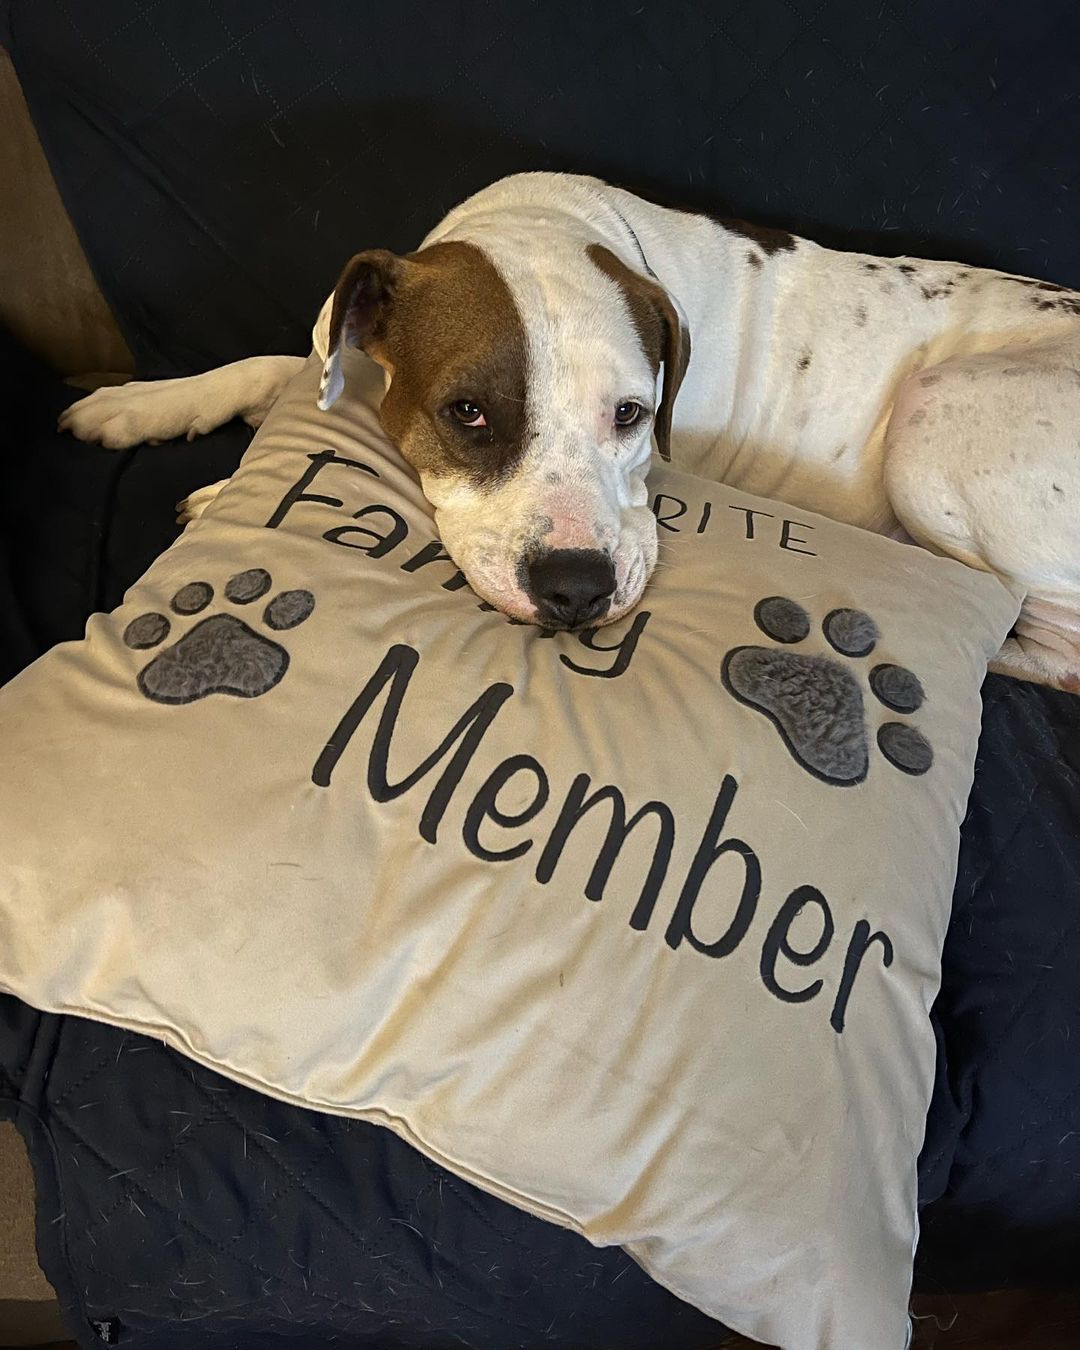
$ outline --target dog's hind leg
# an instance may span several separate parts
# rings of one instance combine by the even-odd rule
[[[189,441],[238,416],[258,427],[287,382],[304,366],[305,358],[289,356],[256,356],[191,377],[149,382],[131,382],[119,386],[102,388],[69,406],[59,418],[58,427],[84,441],[96,443],[111,449],[123,449],[139,443],[164,441],[183,436]]]
[[[1080,418],[1080,335],[1070,331],[1063,337],[992,352],[955,357],[914,375],[899,393],[886,437],[885,479],[890,502],[903,527],[917,542],[978,568],[994,572],[1025,598],[1014,631],[990,666],[994,671],[1080,693],[1080,458],[1075,447]]]
[[[1080,602],[1071,606],[1055,604],[1029,596],[1025,601],[1013,632],[989,666],[992,671],[1017,678],[1050,685],[1080,695]]]

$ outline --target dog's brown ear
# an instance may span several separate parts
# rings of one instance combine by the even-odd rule
[[[405,265],[403,260],[391,252],[375,248],[354,255],[344,269],[335,287],[328,338],[328,347],[320,387],[318,406],[324,410],[332,406],[345,387],[341,366],[341,353],[345,346],[357,347],[378,358],[380,342],[385,333],[386,320]]]
[[[670,444],[673,406],[690,361],[690,340],[689,333],[668,293],[657,284],[655,302],[664,331],[663,350],[663,384],[661,401],[654,419],[654,433],[658,450],[662,458],[669,462],[671,458]]]
[[[630,268],[608,249],[598,244],[590,244],[586,250],[594,264],[621,287],[644,350],[656,368],[663,362],[663,383],[661,400],[654,419],[654,433],[658,450],[662,458],[669,461],[673,405],[690,360],[690,339],[688,330],[668,292],[654,279]]]

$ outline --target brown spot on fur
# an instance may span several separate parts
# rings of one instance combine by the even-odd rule
[[[860,303],[856,308],[854,314],[856,325],[862,328],[866,324],[868,316],[867,308],[865,304]]]
[[[874,271],[879,270],[881,264],[874,262],[866,262],[862,264],[865,271]]]
[[[906,426],[915,426],[920,424],[926,420],[927,416],[927,410],[919,408],[913,411],[907,420]]]
[[[742,237],[757,245],[768,257],[778,252],[794,251],[799,241],[797,237],[783,229],[759,225],[739,219],[723,218],[674,201],[668,194],[653,195],[639,187],[635,189],[636,195],[667,209],[709,220],[728,232]]]
[[[1049,419],[1039,418],[1035,420],[1035,424],[1045,428],[1052,428],[1053,424]]]
[[[752,251],[748,251],[746,255],[747,262],[756,270],[763,268],[763,260],[760,255]]]
[[[935,373],[931,372],[920,377],[919,382],[920,386],[925,387],[930,387],[939,383],[942,377],[940,373]]]
[[[753,242],[769,257],[779,252],[794,251],[798,241],[790,232],[780,229],[756,225],[739,219],[716,219],[716,223],[727,231],[741,236]]]
[[[401,258],[378,250],[356,256],[346,269],[335,295],[334,316],[344,315],[335,331],[348,334],[392,376],[379,418],[412,466],[425,473],[462,475],[478,486],[496,483],[514,471],[530,433],[526,416],[527,346],[522,320],[507,286],[487,256],[473,244],[459,241],[440,243]],[[375,305],[362,312],[363,327],[356,326],[349,277],[366,277],[363,294],[371,293],[372,268],[379,282]],[[475,429],[465,427],[443,411],[453,402],[468,398],[481,406],[488,426]]]
[[[831,458],[833,462],[839,461],[844,455],[847,449],[846,445],[841,445],[833,451]]]
[[[806,351],[797,363],[797,369],[801,372],[806,370],[810,367],[812,359],[812,352]]]
[[[1063,496],[1065,495],[1063,490],[1057,483],[1052,483],[1052,487],[1053,491]]]
[[[917,270],[916,266],[909,264],[898,264],[896,269],[906,276],[912,276]]]
[[[678,315],[668,294],[658,283],[626,266],[613,252],[598,244],[588,244],[586,251],[591,261],[621,289],[646,355],[656,373],[662,360],[664,367],[664,378],[661,402],[654,419],[654,431],[658,450],[664,459],[670,460],[670,438],[673,404],[690,360],[690,338],[679,322]]]
[[[1073,316],[1080,317],[1080,294],[1065,293],[1054,299],[1040,299],[1033,296],[1032,303],[1039,311],[1055,311]]]

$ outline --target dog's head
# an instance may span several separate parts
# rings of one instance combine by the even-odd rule
[[[389,384],[381,408],[382,424],[419,475],[445,547],[480,596],[512,617],[552,627],[577,628],[611,622],[637,604],[656,561],[656,527],[644,487],[653,432],[661,454],[668,458],[672,403],[689,358],[689,341],[670,297],[657,282],[634,271],[601,244],[545,249],[542,266],[529,261],[528,242],[497,265],[487,251],[468,241],[439,242],[406,257],[375,249],[352,257],[335,288],[320,405],[328,408],[343,389],[340,354],[346,344],[360,347],[386,370]],[[662,393],[656,397],[661,364],[664,372]]]

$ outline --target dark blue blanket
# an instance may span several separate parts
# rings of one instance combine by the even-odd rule
[[[970,804],[963,830],[953,915],[943,957],[943,987],[932,1012],[939,1050],[936,1083],[920,1170],[923,1233],[917,1258],[917,1281],[929,1290],[1080,1283],[1080,819],[1080,698],[990,676],[985,684],[983,729]]]
[[[39,1195],[38,1253],[83,1347],[117,1342],[144,1350],[269,1350],[276,1345],[321,1350],[332,1344],[393,1350],[529,1350],[540,1345],[558,1350],[655,1350],[711,1350],[722,1337],[720,1326],[653,1283],[619,1248],[597,1250],[575,1234],[533,1218],[462,1183],[383,1128],[286,1106],[207,1072],[156,1042],[74,1018],[44,1016],[0,995],[0,1116],[13,1113],[32,1150]]]
[[[1080,103],[1074,96],[1080,13],[1073,0],[1031,0],[1022,10],[965,0],[771,0],[701,6],[692,0],[586,6],[577,2],[373,6],[186,0],[73,7],[60,0],[13,0],[0,21],[68,208],[144,374],[185,372],[261,351],[306,352],[311,321],[344,257],[363,246],[411,247],[448,206],[499,174],[523,168],[581,169],[681,202],[790,226],[834,245],[967,259],[1080,285],[1074,195],[1080,149]],[[286,1108],[216,1079],[155,1044],[71,1019],[44,1019],[7,999],[0,1004],[4,1090],[36,1148],[45,1268],[75,1310],[84,1345],[93,1344],[88,1318],[125,1326],[132,1347],[293,1345],[564,1346],[708,1345],[716,1329],[659,1290],[617,1251],[604,1253],[450,1179],[384,1131]],[[940,1061],[920,1175],[924,1204],[917,1278],[928,1289],[1076,1282],[1080,1248],[1080,699],[992,677],[935,1022]],[[57,639],[80,636],[87,612],[111,606],[173,536],[172,503],[233,469],[248,436],[235,426],[184,449],[147,447],[118,456],[54,437],[50,420],[69,397],[12,349],[3,352],[5,493],[0,493],[0,676],[9,675]]]

